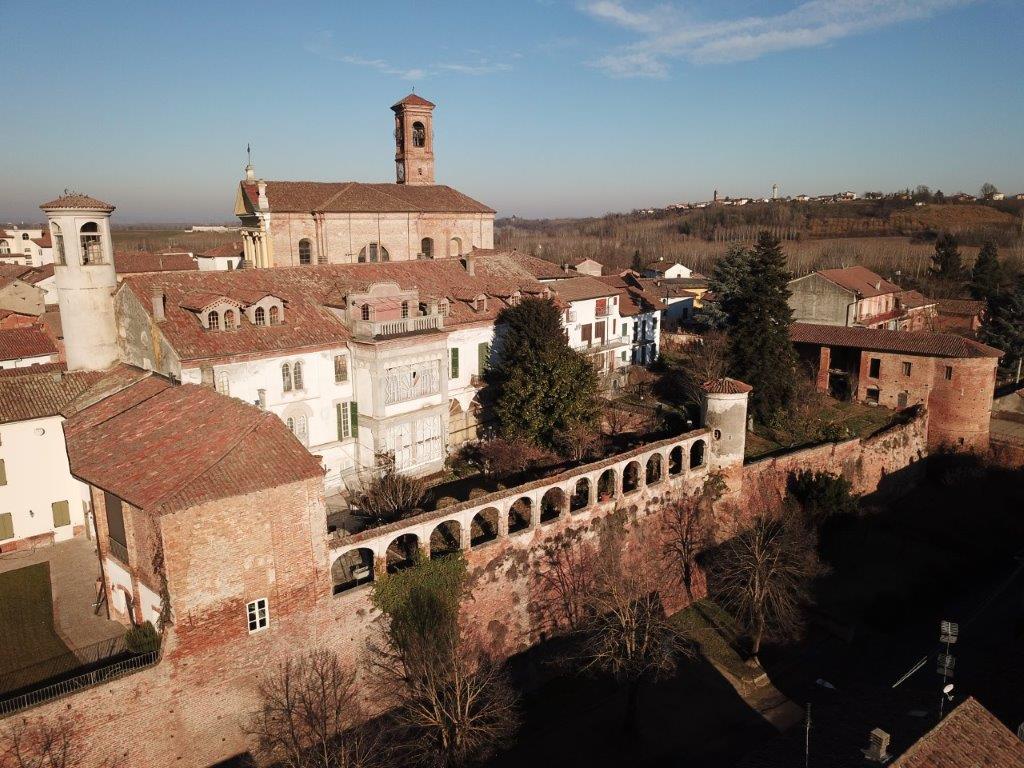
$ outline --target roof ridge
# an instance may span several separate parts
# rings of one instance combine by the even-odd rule
[[[207,473],[219,464],[237,448],[243,440],[265,421],[267,416],[278,418],[274,414],[267,412],[262,412],[261,417],[255,420],[250,427],[240,431],[236,439],[232,441],[226,450],[222,451],[220,455],[216,460],[200,469],[153,501],[149,506],[153,509],[157,509],[171,498],[185,489],[189,485]],[[221,397],[228,397],[215,392],[212,389],[208,391]],[[190,385],[206,389],[210,388],[199,385]],[[254,407],[244,403],[245,407]],[[236,401],[238,398],[229,398]],[[171,389],[179,389],[177,386]]]
[[[359,182],[349,181],[345,182],[341,182],[342,188],[330,195],[319,204],[319,207],[314,207],[314,210],[320,210],[324,209],[339,196],[346,192],[354,185]],[[329,184],[333,182],[311,182],[314,183],[320,183]]]
[[[412,207],[423,213],[423,208],[410,200],[383,189],[378,189],[379,186],[397,187],[406,185],[393,184],[386,182],[380,182],[378,183],[364,183],[360,183],[360,186],[371,189],[376,192],[399,202]],[[436,185],[430,185],[436,188],[445,187],[446,185]]]

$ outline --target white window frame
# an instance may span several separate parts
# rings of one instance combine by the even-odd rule
[[[341,439],[347,439],[352,437],[351,424],[351,401],[345,401],[341,403]]]
[[[255,634],[268,628],[270,623],[269,602],[267,598],[263,597],[247,603],[246,612],[248,630],[249,634]]]

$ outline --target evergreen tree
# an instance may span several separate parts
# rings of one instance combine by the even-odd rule
[[[961,254],[959,250],[957,238],[952,234],[944,232],[937,237],[935,244],[935,252],[931,258],[932,264],[928,272],[934,277],[949,281],[962,281],[964,277],[964,271]]]
[[[643,267],[640,251],[639,249],[636,249],[633,256],[631,267],[633,271],[639,274],[642,273]]]
[[[761,233],[747,260],[747,274],[735,295],[729,295],[724,309],[728,317],[729,359],[731,374],[753,386],[752,411],[758,419],[767,420],[775,416],[789,404],[794,390],[795,352],[789,338],[792,311],[788,304],[790,293],[787,284],[790,276],[779,240],[766,230]]]
[[[1001,272],[997,249],[993,241],[987,241],[983,245],[973,266],[971,277],[970,289],[972,297],[979,300],[987,300],[991,297],[996,295],[999,289]]]
[[[980,331],[981,338],[985,343],[1003,351],[1004,355],[999,364],[1007,370],[1015,370],[1019,361],[1024,358],[1024,276],[1018,278],[1013,288],[990,296],[988,300],[988,309]]]
[[[504,308],[497,320],[501,341],[501,350],[497,365],[488,372],[488,380],[496,391],[494,410],[501,436],[511,439],[523,439],[552,448],[557,435],[580,425],[595,425],[598,416],[596,371],[586,356],[569,348],[561,322],[561,313],[551,300],[527,298],[517,306]]]
[[[709,290],[715,297],[715,302],[719,310],[727,316],[735,314],[738,308],[736,304],[749,280],[751,255],[742,246],[736,245],[730,247],[724,256],[716,262],[709,280]]]

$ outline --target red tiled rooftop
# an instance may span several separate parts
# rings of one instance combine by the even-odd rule
[[[0,329],[0,360],[13,360],[57,354],[57,350],[50,338],[39,327],[33,326]]]
[[[859,265],[845,268],[820,270],[819,274],[835,284],[854,292],[864,297],[873,297],[900,291],[900,287],[886,280],[867,268]]]
[[[739,380],[727,377],[711,380],[702,383],[702,389],[709,394],[740,394],[752,392],[753,387]]]
[[[494,210],[454,189],[444,185],[410,185],[390,183],[281,181],[267,181],[265,187],[271,211],[308,213],[313,211],[331,213],[387,212],[494,213]],[[251,182],[241,182],[242,189],[253,209],[258,208],[258,184]]]
[[[795,343],[808,343],[827,346],[843,347],[911,355],[919,355],[956,358],[1001,357],[1003,353],[992,347],[957,335],[914,331],[902,331],[797,323],[793,323],[790,328],[790,338]]]
[[[65,194],[51,201],[41,204],[39,207],[44,210],[61,209],[75,209],[98,210],[112,212],[115,208],[115,206],[87,195],[76,193],[65,193]]]
[[[65,427],[70,465],[73,475],[123,499],[134,506],[160,515],[214,500],[235,497],[297,481],[321,477],[324,473],[319,461],[305,449],[277,416],[200,385],[175,385],[151,375],[71,417]]]
[[[198,263],[186,253],[173,253],[157,254],[144,251],[126,251],[114,253],[115,270],[119,275],[154,272],[198,270]]]
[[[65,407],[102,377],[101,372],[62,372],[63,364],[47,364],[43,366],[18,369],[8,369],[0,373],[0,422],[6,423],[58,415]]]
[[[619,293],[616,288],[605,283],[599,278],[588,276],[578,276],[554,281],[548,284],[550,288],[556,292],[561,299],[570,302],[615,296]]]
[[[973,697],[968,697],[938,724],[892,763],[890,768],[1024,768],[1024,742]]]
[[[198,258],[232,257],[242,256],[243,251],[243,246],[240,241],[236,241],[205,249],[200,253],[195,253]]]
[[[902,305],[909,309],[913,309],[936,304],[937,300],[929,298],[920,292],[915,290],[905,290],[900,293],[900,300]]]
[[[973,316],[982,314],[987,306],[984,301],[952,299],[937,299],[938,309],[940,314],[958,315]]]
[[[421,106],[428,107],[435,107],[436,105],[413,92],[408,95],[399,101],[392,105],[392,110],[403,105]]]

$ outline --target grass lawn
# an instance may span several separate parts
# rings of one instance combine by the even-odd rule
[[[54,631],[49,566],[46,562],[0,574],[0,648],[4,649],[0,657],[0,673],[18,669],[48,659],[66,654],[70,651]]]
[[[739,642],[739,633],[731,616],[714,602],[708,599],[702,599],[671,616],[671,621],[685,636],[698,644],[703,655],[717,665],[721,667],[740,680],[746,680],[754,676],[751,669],[747,667],[737,649]]]

